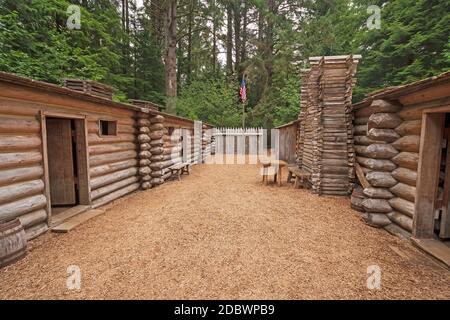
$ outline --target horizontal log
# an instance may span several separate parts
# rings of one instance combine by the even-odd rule
[[[392,172],[392,176],[397,180],[402,183],[415,187],[417,182],[417,171],[411,170],[406,168],[402,168],[400,167],[398,168]]]
[[[150,174],[151,172],[151,170],[149,166],[143,166],[145,167],[140,167],[138,171],[140,176],[146,176]]]
[[[390,220],[404,229],[410,232],[412,232],[413,226],[413,219],[401,213],[397,212],[394,211],[394,212],[388,214],[388,216]]]
[[[151,181],[152,185],[156,187],[157,186],[164,184],[164,179],[162,179],[162,177],[160,178],[153,178]]]
[[[400,137],[394,130],[390,129],[381,129],[373,128],[368,131],[368,132],[367,136],[371,139],[379,141],[392,142],[393,142],[399,139]]]
[[[367,174],[366,173],[366,178],[370,185],[374,187],[387,188],[394,187],[397,183],[397,182],[389,172],[383,172],[373,171]]]
[[[27,166],[39,163],[42,161],[42,156],[41,152],[31,151],[33,152],[27,152],[5,153],[0,153],[0,169],[11,168],[16,167]]]
[[[377,171],[383,171],[390,172],[396,169],[396,166],[392,161],[388,160],[373,159],[362,157],[357,157],[357,160],[359,164],[369,169]]]
[[[421,120],[414,120],[410,121],[405,121],[394,130],[398,133],[398,134],[402,136],[411,135],[416,135],[420,136],[421,132],[422,122]]]
[[[19,216],[19,219],[24,228],[26,229],[41,223],[45,222],[47,219],[47,214],[46,210],[42,209],[41,210],[35,211]]]
[[[47,223],[41,223],[26,229],[25,230],[27,241],[29,241],[45,233],[48,229]]]
[[[0,118],[0,133],[18,134],[31,133],[40,133],[40,122],[36,119],[29,119],[7,118]]]
[[[354,136],[354,141],[355,145],[363,145],[367,146],[373,144],[385,144],[387,143],[383,141],[379,141],[373,140],[368,137],[364,135],[365,136]]]
[[[392,143],[392,144],[397,150],[402,151],[419,153],[420,147],[420,136],[416,135],[408,135],[403,137]]]
[[[137,124],[138,127],[150,127],[151,123],[149,119],[145,118],[141,119],[138,119]]]
[[[151,149],[150,150],[151,154],[154,155],[159,155],[163,154],[164,150],[164,148],[162,147],[156,147]]]
[[[375,213],[388,213],[392,211],[392,208],[388,201],[389,200],[381,199],[373,199],[369,198],[362,201],[362,205],[366,212]]]
[[[358,125],[354,127],[354,134],[355,136],[359,135],[362,136],[366,136],[367,134],[367,125]]]
[[[362,117],[368,117],[373,114],[376,113],[395,113],[401,110],[402,106],[397,104],[391,103],[385,100],[374,100],[370,106],[356,110],[355,115],[355,117],[359,118]]]
[[[161,147],[165,144],[164,143],[163,139],[158,139],[154,140],[151,140],[150,143],[151,147]]]
[[[403,121],[401,118],[394,113],[375,113],[370,116],[368,124],[368,130],[373,129],[371,128],[386,129],[393,129],[399,126]]]
[[[126,151],[133,150],[137,150],[137,144],[129,142],[125,142],[123,143],[109,144],[103,145],[89,146],[89,154],[91,155],[108,154],[116,152]]]
[[[139,143],[150,143],[151,141],[151,137],[147,134],[140,134],[139,133],[138,138]]]
[[[405,168],[410,169],[416,171],[418,170],[419,154],[417,153],[405,152],[401,152],[391,160],[399,166]]]
[[[91,156],[89,157],[89,161],[90,167],[93,167],[105,164],[113,163],[118,162],[123,160],[136,159],[137,157],[137,152],[135,151],[125,151],[123,152],[114,153],[110,154],[98,155]]]
[[[130,185],[113,192],[103,197],[97,199],[92,202],[92,204],[93,208],[97,208],[124,196],[133,192],[139,189],[140,188],[140,184],[139,183],[135,183]]]
[[[121,134],[114,136],[100,136],[97,134],[89,134],[88,137],[88,142],[90,146],[101,144],[108,144],[126,142],[133,142],[137,141],[136,136],[133,134]]]
[[[134,159],[130,159],[132,160],[128,160],[112,163],[99,166],[90,168],[90,171],[89,169],[91,179],[102,175],[125,169],[138,166],[138,160]]]
[[[157,131],[164,130],[164,124],[160,123],[154,123],[156,124],[152,124],[150,127],[150,130],[153,132]]]
[[[146,127],[140,127],[139,130],[140,133],[145,134],[149,134],[150,132],[150,128]]]
[[[388,200],[394,197],[394,196],[388,189],[384,188],[378,188],[371,187],[364,189],[364,195],[370,198],[379,199],[386,199]]]
[[[402,183],[398,183],[398,184],[391,188],[390,191],[397,196],[406,200],[413,202],[415,202],[416,188]]]
[[[21,135],[7,135],[9,136],[2,135],[0,141],[0,152],[6,152],[22,150],[32,150],[37,149],[41,147],[41,138],[37,135],[19,136]]]
[[[415,120],[421,120],[422,118],[422,116],[423,108],[404,108],[398,112],[398,115],[403,119],[408,121]]]
[[[161,131],[153,131],[155,132],[151,132],[150,135],[151,140],[157,140],[162,139],[162,138],[164,135],[165,134]]]
[[[38,179],[42,177],[44,173],[42,166],[34,166],[32,167],[14,168],[0,171],[0,186],[12,184],[24,181],[33,180]]]
[[[157,123],[164,123],[165,119],[164,117],[160,115],[158,115],[150,117],[150,121],[152,124]]]
[[[391,222],[387,215],[383,213],[367,213],[363,215],[363,220],[369,225],[373,227],[380,228],[382,228],[387,226],[392,223]]]
[[[140,177],[136,176],[132,176],[132,177],[127,178],[94,190],[91,194],[92,200],[95,200],[123,188],[127,186],[138,182]]]
[[[44,182],[41,180],[34,180],[32,181],[28,181],[0,187],[0,205],[9,202],[14,201],[21,198],[28,197],[33,195],[40,194],[44,191]]]
[[[373,144],[369,146],[355,146],[355,151],[360,155],[364,157],[372,158],[377,159],[389,159],[398,154],[398,152],[395,148],[390,145],[386,144]]]
[[[134,176],[138,174],[138,169],[134,167],[130,168],[115,172],[105,175],[94,178],[90,181],[91,190],[95,190],[96,189],[115,182]]]
[[[369,121],[369,117],[359,117],[354,119],[354,124],[357,125],[367,125],[368,121]]]
[[[404,214],[405,214],[411,218],[413,218],[415,209],[415,207],[414,203],[398,197],[395,198],[391,199],[390,198],[389,202],[392,207],[396,210]]]
[[[7,220],[16,218],[24,214],[41,209],[45,207],[47,203],[45,195],[36,195],[29,197],[23,198],[6,204],[0,205],[0,220]]]

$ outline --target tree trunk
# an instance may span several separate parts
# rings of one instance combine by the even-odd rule
[[[193,2],[194,1],[190,0],[189,4],[188,21],[188,33],[187,54],[187,68],[186,81],[188,85],[191,83],[192,67],[192,38],[193,18]]]
[[[234,70],[238,72],[239,72],[240,59],[241,51],[241,37],[240,39],[241,31],[241,14],[240,10],[241,10],[240,4],[241,6],[241,1],[235,1],[233,6],[234,10],[234,30],[235,52],[235,66]]]
[[[227,69],[228,75],[232,75],[233,73],[233,57],[232,59],[233,53],[233,9],[230,0],[227,4],[227,40],[226,44],[227,54]]]
[[[243,19],[242,32],[241,55],[241,60],[240,58],[241,63],[246,61],[247,57],[247,53],[246,48],[248,35],[247,32],[248,16],[247,18],[248,10],[248,6],[246,0],[244,3]]]
[[[166,49],[165,62],[166,94],[167,98],[166,107],[168,113],[175,113],[175,106],[177,94],[177,59],[176,55],[177,35],[177,22],[176,18],[177,10],[177,0],[170,0],[167,5],[166,20]]]
[[[267,84],[269,88],[272,84],[273,74],[273,61],[274,41],[273,37],[274,37],[273,31],[274,27],[274,22],[273,20],[277,13],[276,0],[267,0],[267,6],[269,11],[269,15],[267,19],[266,35],[265,42],[265,66],[267,74]]]
[[[213,70],[214,74],[216,72],[217,58],[217,12],[216,1],[214,0],[212,0],[212,4],[213,12],[212,16],[213,24],[213,46],[212,51],[213,49],[212,56]]]

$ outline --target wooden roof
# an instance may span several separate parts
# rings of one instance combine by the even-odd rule
[[[283,125],[279,126],[273,129],[280,129],[284,128],[298,124],[300,120],[294,120],[296,121],[292,121]]]
[[[118,102],[105,98],[74,90],[54,84],[35,80],[28,78],[5,72],[0,72],[0,82],[4,82],[40,90],[47,92],[73,97],[78,99],[96,103],[104,105],[141,112],[154,114],[158,114],[178,122],[193,125],[194,120],[189,119],[146,108],[144,108],[130,104]],[[207,127],[214,127],[209,124],[204,123]]]
[[[358,109],[366,107],[370,105],[373,100],[383,99],[388,100],[400,100],[404,97],[415,93],[436,87],[445,86],[450,86],[450,71],[448,71],[439,75],[431,77],[414,82],[403,85],[385,88],[385,89],[378,90],[367,95],[367,98],[353,105],[353,109]],[[427,97],[422,99],[430,100],[442,98],[442,93],[440,96],[436,93],[432,93]],[[450,96],[450,89],[443,95]]]

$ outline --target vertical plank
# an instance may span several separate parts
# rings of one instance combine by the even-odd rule
[[[87,124],[86,119],[83,120],[75,120],[75,128],[76,150],[78,173],[78,184],[79,200],[80,204],[85,205],[91,205],[91,199],[89,169],[88,152],[87,129]]]
[[[226,164],[234,164],[234,160],[235,140],[235,134],[234,130],[227,128],[226,133],[226,141],[225,139],[226,147],[226,156],[225,158]]]
[[[415,211],[413,227],[413,237],[417,239],[430,239],[434,237],[434,211],[438,188],[440,164],[442,148],[441,143],[444,124],[445,114],[440,113],[434,114],[424,112],[423,117],[421,133],[419,167],[416,194]]]
[[[242,130],[240,134],[237,137],[237,164],[245,164],[246,162],[245,144],[246,140],[246,136],[244,130]]]
[[[258,156],[258,137],[253,129],[250,131],[249,140],[249,164],[257,164],[258,159],[257,154]]]
[[[48,157],[47,140],[47,135],[46,120],[44,112],[41,109],[40,114],[41,135],[42,143],[42,153],[43,157],[44,175],[45,194],[47,202],[46,210],[47,212],[47,226],[50,226],[52,217],[51,207],[51,203],[49,175]]]
[[[49,173],[50,189],[53,205],[72,205],[76,204],[75,182],[73,156],[72,141],[71,120],[69,119],[55,118],[51,119],[46,119],[47,131],[47,146],[50,156],[48,160],[49,162]]]

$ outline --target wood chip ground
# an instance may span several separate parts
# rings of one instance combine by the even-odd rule
[[[264,299],[450,299],[450,273],[405,240],[401,240],[382,230],[369,227],[362,222],[358,213],[350,209],[349,198],[318,197],[305,190],[295,190],[288,186],[263,185],[256,166],[220,166],[206,165],[194,167],[190,176],[184,176],[181,182],[173,181],[158,188],[134,194],[107,206],[104,214],[93,219],[68,234],[48,233],[30,243],[27,257],[14,265],[0,270],[0,299]],[[371,265],[379,265],[382,271],[382,290],[371,291],[367,289],[367,267]],[[82,273],[81,291],[69,291],[66,286],[68,265],[79,265]]]

